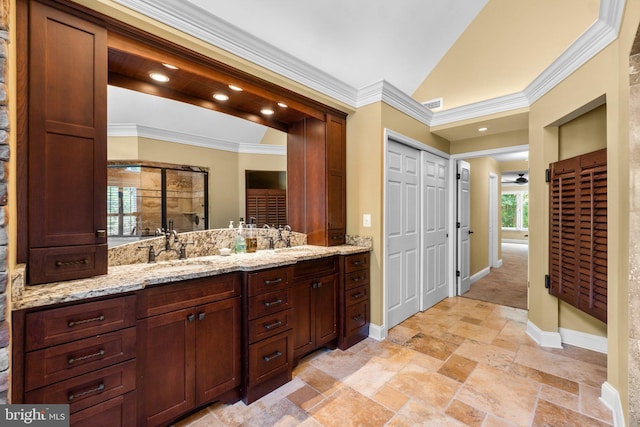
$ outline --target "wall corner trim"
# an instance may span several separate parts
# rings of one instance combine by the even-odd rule
[[[543,331],[532,322],[528,319],[526,329],[526,333],[539,345],[543,347],[558,348],[562,348],[562,341],[560,333],[556,332],[551,332]]]
[[[613,417],[613,427],[624,427],[625,425],[624,414],[621,400],[619,392],[612,385],[607,382],[604,382],[601,387],[601,394],[600,401],[608,407],[612,411]]]
[[[372,323],[370,323],[369,328],[369,337],[377,341],[382,341],[386,339],[387,335],[387,331],[385,327],[384,326],[376,325]]]

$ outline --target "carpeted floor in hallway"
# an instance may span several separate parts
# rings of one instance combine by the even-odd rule
[[[527,309],[528,245],[524,244],[508,243],[502,243],[502,266],[498,268],[492,268],[489,274],[471,285],[470,291],[463,295],[464,297],[517,308]]]

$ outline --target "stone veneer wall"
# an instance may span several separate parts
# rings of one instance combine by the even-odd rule
[[[7,245],[8,241],[7,234],[7,177],[9,154],[9,131],[8,98],[6,85],[9,65],[7,60],[8,52],[9,34],[8,29],[10,0],[0,0],[0,404],[7,403],[9,379],[9,356],[10,332],[7,302],[7,284],[8,280],[7,263]]]
[[[640,30],[634,42],[630,59],[629,133],[630,153],[630,206],[629,229],[631,237],[629,243],[629,261],[630,265],[629,282],[629,353],[628,357],[629,369],[629,426],[640,426],[640,271],[637,266],[640,258],[640,243],[636,237],[640,234]]]

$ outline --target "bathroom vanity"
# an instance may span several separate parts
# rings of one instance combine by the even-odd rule
[[[68,403],[70,407],[72,425],[95,425],[96,420],[109,420],[109,425],[132,426],[154,426],[167,425],[194,410],[215,401],[234,402],[240,399],[250,403],[291,380],[292,370],[298,359],[320,347],[346,349],[368,335],[368,290],[369,247],[346,245],[327,247],[305,245],[248,254],[225,256],[216,255],[146,264],[112,266],[106,276],[33,286],[20,285],[20,280],[14,281],[12,403]]]

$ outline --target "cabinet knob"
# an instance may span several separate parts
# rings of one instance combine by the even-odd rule
[[[187,316],[188,323],[189,322],[193,322],[195,319],[195,315],[193,314],[191,314]]]
[[[198,320],[202,320],[206,317],[206,313],[202,312],[198,314]]]

